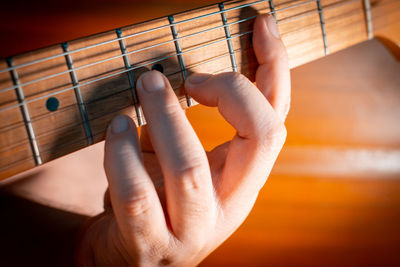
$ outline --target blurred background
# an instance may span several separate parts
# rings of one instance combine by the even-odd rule
[[[400,66],[394,56],[376,39],[299,67],[292,70],[292,107],[287,122],[288,136],[286,144],[250,216],[233,236],[205,260],[202,266],[400,266]],[[3,242],[0,253],[11,258],[10,266],[24,265],[25,260],[42,262],[44,257],[58,262],[62,253],[52,242],[64,243],[64,249],[72,249],[67,233],[76,233],[75,229],[88,217],[102,211],[102,197],[106,186],[102,164],[102,143],[44,165],[3,184],[3,188],[23,198],[19,201],[3,197],[0,204],[4,215],[0,229]],[[62,3],[58,1],[4,1],[0,5],[0,58],[150,19],[210,4],[217,1],[188,1],[180,0],[161,1],[95,0],[91,1],[73,0]],[[186,112],[205,148],[210,149],[232,137],[235,131],[218,115],[215,109],[197,106]],[[63,187],[62,192],[54,193],[61,183]],[[61,172],[71,179],[58,178]],[[36,231],[34,236],[21,228]],[[15,256],[26,253],[26,259]],[[17,224],[22,226],[18,230],[13,230]],[[400,31],[393,38],[399,39]],[[84,164],[86,169],[76,168]],[[61,224],[57,218],[63,218]]]

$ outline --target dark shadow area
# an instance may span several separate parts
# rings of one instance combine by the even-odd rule
[[[0,229],[1,243],[0,247],[1,255],[1,266],[73,266],[73,253],[76,240],[80,228],[87,218],[84,216],[53,208],[29,201],[25,199],[7,194],[0,191],[0,207],[2,214],[0,222]]]
[[[381,42],[392,54],[395,57],[397,61],[400,61],[400,48],[397,44],[390,40],[384,37],[379,36],[375,36],[375,38]]]
[[[252,46],[252,40],[253,34],[248,34],[240,37],[240,50],[242,51],[241,56],[241,60],[242,64],[238,70],[249,79],[254,82],[255,80],[255,76],[258,65]],[[252,7],[250,6],[241,9],[240,11],[239,20],[243,20],[257,15],[260,13]],[[254,30],[253,29],[254,23],[254,19],[247,22],[239,24],[239,30],[242,33]]]
[[[1,248],[2,258],[1,266],[73,266],[72,254],[80,226],[81,226],[88,217],[45,206],[0,191],[0,203],[2,210],[1,230],[2,242]],[[134,104],[129,74],[126,72],[96,83],[96,89],[90,91],[94,93],[84,96],[84,104],[88,114],[89,123],[95,143],[104,139],[106,127],[114,116],[127,110],[134,109]],[[76,112],[70,124],[57,131],[57,138],[48,151],[51,160],[75,151],[88,145],[88,138],[77,140],[77,129],[84,129],[81,114]],[[177,94],[181,95],[183,87],[183,75],[176,56],[167,59],[140,67],[132,71],[134,84],[143,72],[153,69],[163,72],[172,82],[172,86]],[[248,34],[240,38],[241,61],[239,70],[251,80],[255,81],[255,72],[258,65],[252,47],[252,35]],[[242,10],[238,19],[244,19],[259,14],[255,9],[249,7]],[[239,31],[243,32],[252,31],[254,20],[240,24]],[[166,57],[165,52],[159,51],[154,59]],[[17,182],[34,179],[34,175]],[[60,110],[55,109],[54,111],[49,110],[49,115]],[[187,69],[188,77],[192,72]]]

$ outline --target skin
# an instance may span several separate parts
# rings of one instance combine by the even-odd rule
[[[245,77],[237,73],[207,74],[194,74],[185,81],[186,92],[202,105],[216,106],[222,115],[237,131],[233,139],[206,153],[179,104],[177,99],[166,77],[156,71],[147,72],[140,77],[137,83],[137,90],[148,125],[139,139],[136,126],[130,118],[122,115],[115,117],[108,130],[105,146],[104,166],[109,185],[105,200],[105,212],[91,219],[84,230],[77,251],[77,263],[82,266],[195,266],[214,250],[238,228],[253,207],[259,191],[264,184],[285,141],[286,135],[284,123],[290,104],[290,76],[286,51],[279,37],[271,17],[259,16],[254,23],[253,45],[259,65],[256,75],[256,86]]]

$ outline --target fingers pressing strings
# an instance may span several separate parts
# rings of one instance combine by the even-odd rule
[[[218,75],[200,74],[193,75],[185,82],[186,91],[199,103],[210,106],[217,106],[223,117],[237,130],[237,134],[230,143],[223,172],[218,181],[216,191],[222,199],[232,198],[233,195],[241,194],[247,197],[256,195],[266,180],[286,137],[286,132],[283,123],[287,113],[290,101],[290,78],[287,63],[287,56],[272,18],[265,16],[259,16],[256,20],[254,28],[254,47],[257,59],[260,65],[257,71],[256,81],[258,88],[242,75],[235,73],[223,73]]]
[[[168,80],[164,75],[157,71],[151,71],[142,75],[137,82],[137,91],[148,123],[147,129],[155,152],[159,160],[164,177],[164,182],[168,214],[174,234],[181,240],[187,240],[198,243],[198,239],[204,239],[205,233],[198,229],[209,229],[204,226],[214,221],[211,217],[215,216],[213,207],[214,199],[210,170],[205,152],[193,129],[188,121]],[[197,227],[202,223],[203,227]]]
[[[268,100],[277,113],[282,119],[284,121],[289,110],[290,102],[290,75],[288,57],[284,45],[279,36],[279,30],[272,15],[263,15],[257,17],[254,24],[253,45],[254,50],[259,66],[256,73],[256,82],[257,86]]]

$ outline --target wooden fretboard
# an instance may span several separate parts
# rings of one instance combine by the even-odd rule
[[[130,114],[139,126],[145,123],[135,91],[135,81],[142,72],[151,69],[158,69],[168,77],[184,108],[196,103],[182,91],[183,80],[193,72],[216,73],[237,70],[252,79],[257,66],[251,46],[252,23],[257,13],[270,13],[276,18],[282,38],[287,48],[292,68],[379,35],[390,37],[392,32],[399,33],[400,0],[252,0],[248,1],[230,1],[113,30],[81,39],[0,60],[0,180],[103,140],[105,136],[105,130],[112,117],[119,113]]]

